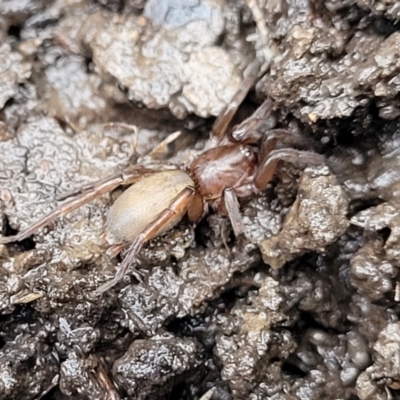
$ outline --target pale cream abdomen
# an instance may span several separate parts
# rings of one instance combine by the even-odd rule
[[[108,239],[114,242],[131,242],[136,239],[145,227],[163,211],[168,208],[170,204],[182,190],[189,186],[194,187],[194,183],[190,177],[184,172],[180,170],[175,170],[156,173],[144,178],[129,188],[118,198],[109,211],[107,219],[106,230]],[[154,237],[170,229],[179,222],[188,209],[185,206],[168,224],[157,231],[154,235]]]

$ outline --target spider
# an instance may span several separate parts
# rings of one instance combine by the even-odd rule
[[[195,157],[188,165],[161,164],[157,165],[132,165],[119,174],[83,187],[57,208],[14,236],[0,237],[0,244],[23,240],[31,235],[38,229],[49,224],[57,218],[72,211],[121,185],[133,185],[121,194],[109,210],[106,225],[106,235],[116,253],[127,243],[131,243],[115,277],[98,288],[97,292],[103,292],[115,285],[122,279],[145,243],[175,226],[186,214],[191,222],[195,223],[203,217],[210,206],[217,211],[228,216],[237,240],[243,238],[244,230],[241,220],[238,199],[265,190],[275,171],[280,160],[311,165],[319,165],[324,163],[324,157],[312,151],[307,151],[290,148],[276,148],[278,142],[290,145],[307,146],[307,141],[303,137],[281,129],[277,129],[265,132],[267,117],[271,111],[272,101],[268,99],[247,119],[233,129],[231,138],[225,133],[237,109],[255,82],[257,75],[250,73],[228,107],[215,121],[208,144],[204,152]]]

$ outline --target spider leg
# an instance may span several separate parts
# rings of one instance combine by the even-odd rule
[[[163,164],[153,164],[145,167],[141,165],[132,165],[127,167],[123,169],[123,171],[109,176],[105,178],[84,185],[73,191],[66,194],[63,194],[57,197],[57,200],[60,201],[64,200],[70,197],[74,197],[81,194],[88,192],[95,191],[97,187],[104,185],[110,184],[115,181],[119,181],[116,187],[120,185],[129,185],[134,183],[144,175],[156,172],[172,169],[177,169],[177,167],[171,165]]]
[[[146,173],[147,169],[149,173],[161,170],[166,170],[165,166],[160,167],[158,164],[153,164],[146,168],[139,165],[127,166],[124,167],[124,172],[115,174],[105,178],[82,186],[76,190],[61,195],[57,197],[58,202],[67,199],[65,198],[76,196],[84,192],[93,190],[94,186],[100,185],[110,180],[116,179],[122,175],[128,175],[126,182],[121,183],[121,185],[128,185],[135,182],[135,180],[129,182],[129,175],[138,173],[137,171],[141,169],[143,170],[142,175]],[[151,158],[156,158],[161,155],[168,145],[179,137],[182,131],[178,131],[171,134],[153,149],[148,155]],[[134,133],[134,151],[136,152],[138,140],[138,129],[136,126],[118,122],[103,123],[103,130],[108,127],[113,128],[117,127],[133,131]]]
[[[273,101],[268,97],[257,109],[253,114],[238,125],[234,127],[232,133],[232,137],[235,141],[240,142],[256,143],[263,135],[264,125],[269,125],[268,116],[271,114]]]
[[[261,160],[265,159],[272,150],[276,149],[278,142],[285,144],[285,145],[296,146],[304,148],[312,148],[312,141],[304,136],[296,134],[288,130],[284,129],[275,129],[269,131],[265,134],[261,144],[261,148],[259,153],[259,157]]]
[[[190,222],[196,222],[201,219],[201,218],[205,212],[204,207],[203,199],[201,195],[195,192],[192,197],[190,202],[188,206],[188,217]]]
[[[244,236],[244,227],[242,222],[240,213],[239,204],[236,194],[233,188],[226,188],[223,192],[223,200],[236,238],[237,238],[239,248],[242,247]]]
[[[80,190],[78,195],[69,199],[31,225],[21,231],[16,235],[5,237],[0,237],[0,244],[3,244],[23,240],[29,237],[38,229],[50,224],[59,217],[67,214],[83,205],[88,203],[104,194],[109,192],[121,185],[125,185],[133,183],[142,177],[143,174],[149,173],[153,173],[155,169],[146,168],[139,166],[135,166],[128,169],[121,174],[115,175],[100,181],[85,186],[84,190]]]
[[[317,153],[309,151],[303,151],[290,148],[272,150],[261,164],[255,175],[254,182],[255,189],[264,190],[267,186],[267,185],[272,178],[276,170],[278,164],[281,160],[296,164],[302,163],[303,164],[316,166],[325,164],[325,158],[321,155]]]
[[[179,130],[175,132],[174,132],[169,135],[152,149],[147,155],[148,156],[152,158],[159,158],[167,153],[168,145],[169,145],[175,141],[182,133],[183,132]]]
[[[130,246],[123,261],[122,262],[114,278],[99,287],[96,291],[100,293],[104,292],[118,283],[124,276],[131,265],[136,261],[136,257],[145,243],[157,235],[163,228],[168,227],[178,214],[181,214],[183,210],[187,207],[194,193],[194,188],[190,187],[187,187],[176,196],[167,209],[166,209],[159,214],[145,227],[141,233],[133,242]]]
[[[259,76],[260,68],[260,64],[257,62],[255,62],[249,67],[247,76],[242,83],[240,87],[233,97],[231,101],[223,111],[219,115],[215,121],[212,128],[210,136],[211,141],[213,146],[219,144],[222,140],[226,134],[227,129],[229,125],[241,104],[257,80]]]
[[[114,244],[109,247],[106,252],[106,255],[111,259],[115,258],[118,254],[120,254],[124,247],[126,245],[122,243],[116,243],[118,244]]]

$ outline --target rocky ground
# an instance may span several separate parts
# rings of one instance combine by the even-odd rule
[[[239,200],[246,233],[245,246],[237,246],[228,219],[212,211],[195,227],[185,217],[175,228],[150,241],[139,254],[140,281],[128,274],[119,284],[102,294],[95,289],[112,278],[124,254],[112,259],[104,234],[107,212],[120,191],[108,193],[62,217],[21,242],[0,245],[0,400],[127,399],[278,400],[386,400],[400,398],[400,287],[397,282],[400,254],[400,56],[399,3],[386,0],[278,0],[91,0],[0,0],[0,232],[3,237],[16,234],[59,205],[60,199],[88,184],[122,171],[129,165],[158,163],[187,164],[206,147],[214,119],[224,111],[256,62],[264,72],[236,115],[236,123],[249,116],[269,96],[274,109],[265,124],[303,135],[310,144],[306,150],[323,154],[327,163],[319,167],[281,162],[266,191]],[[182,134],[168,144],[156,146],[179,130]]]

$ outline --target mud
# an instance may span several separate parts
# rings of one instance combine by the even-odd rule
[[[130,399],[248,400],[393,399],[399,398],[399,282],[400,228],[399,175],[400,105],[398,101],[399,9],[396,2],[351,0],[341,1],[213,1],[63,1],[0,1],[0,236],[10,236],[32,224],[83,186],[120,172],[132,164],[153,165],[162,162],[185,165],[206,148],[213,121],[229,103],[255,60],[266,71],[237,114],[235,124],[248,117],[268,95],[274,107],[264,126],[288,129],[307,138],[309,149],[325,155],[326,165],[318,167],[282,162],[266,190],[239,200],[246,238],[242,246],[235,240],[228,218],[212,210],[195,226],[185,218],[173,229],[151,240],[140,253],[137,270],[103,294],[95,290],[113,277],[125,252],[112,259],[104,233],[108,209],[124,188],[106,194],[34,232],[28,239],[0,246],[0,400]],[[152,150],[179,129],[181,136]]]

